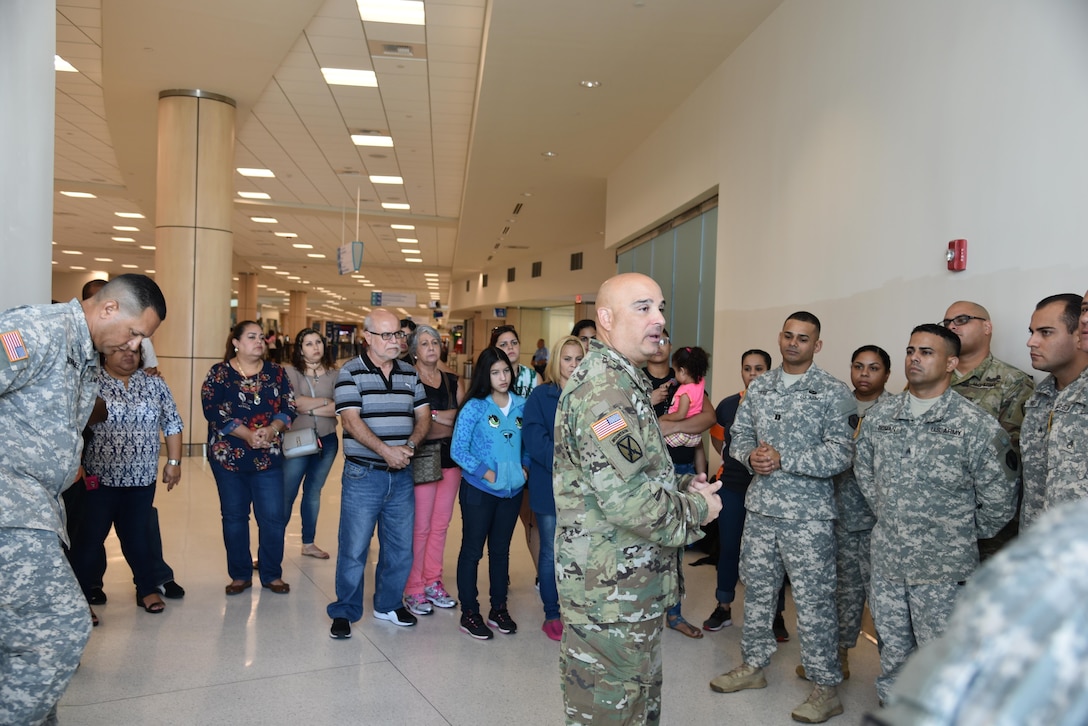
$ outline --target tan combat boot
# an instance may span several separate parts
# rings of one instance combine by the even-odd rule
[[[837,686],[825,686],[816,684],[805,702],[800,705],[790,713],[793,720],[805,723],[821,723],[843,713],[843,708],[837,693]]]
[[[758,689],[766,687],[767,683],[762,668],[744,663],[730,671],[715,678],[710,683],[711,690],[721,693],[729,693],[749,689]]]
[[[844,680],[848,680],[850,678],[850,674],[848,656],[848,649],[840,648],[838,651],[842,674]],[[796,674],[803,679],[807,679],[806,671],[803,665],[798,665],[795,669]]]

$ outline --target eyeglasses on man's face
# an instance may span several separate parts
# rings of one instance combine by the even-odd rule
[[[962,327],[972,320],[986,320],[982,317],[964,314],[942,320],[940,324],[944,327],[949,327],[954,324],[958,327]]]
[[[371,334],[380,336],[382,340],[387,342],[394,340],[400,341],[405,339],[408,335],[403,331],[399,330],[392,332],[379,332],[368,330],[366,332]]]

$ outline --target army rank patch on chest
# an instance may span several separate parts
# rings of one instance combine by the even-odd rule
[[[639,443],[629,432],[617,438],[614,443],[620,455],[629,462],[633,463],[642,458],[643,452]]]
[[[18,330],[14,330],[8,332],[0,333],[0,338],[8,361],[13,363],[28,358],[28,353],[24,343]]]
[[[619,410],[615,410],[593,424],[591,428],[598,441],[600,441],[617,432],[627,428],[627,424]]]

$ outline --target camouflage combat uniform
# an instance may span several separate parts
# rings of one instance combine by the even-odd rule
[[[1009,435],[1014,452],[1020,457],[1020,439],[1025,403],[1032,394],[1034,387],[1034,380],[1024,372],[988,354],[978,366],[966,375],[953,371],[952,384],[953,389],[995,417]],[[984,562],[1017,535],[1019,520],[1014,517],[1005,527],[991,537],[981,539],[978,543],[980,558]]]
[[[88,606],[60,547],[65,535],[60,493],[76,479],[82,442],[81,433],[93,407],[97,389],[97,357],[81,305],[75,300],[65,304],[20,307],[0,313],[0,456],[0,724],[37,724],[54,717],[54,710],[78,664],[91,628]]]
[[[833,477],[837,515],[834,528],[836,547],[836,599],[839,628],[838,645],[840,650],[854,648],[860,631],[864,605],[869,596],[870,570],[870,544],[872,531],[876,518],[861,492],[852,467]],[[859,405],[854,428],[854,437],[858,435],[864,416]],[[871,408],[892,395],[886,391],[872,404]]]
[[[742,651],[745,664],[765,667],[776,649],[772,626],[784,571],[789,573],[798,617],[802,662],[810,680],[824,686],[837,685],[842,679],[837,650],[836,582],[833,525],[836,516],[832,477],[849,467],[854,447],[850,417],[856,415],[857,405],[847,386],[813,364],[792,386],[785,387],[780,367],[759,377],[750,384],[731,429],[730,455],[750,469],[749,455],[763,441],[774,447],[781,454],[781,468],[767,476],[755,474],[744,501],[747,510],[741,551],[741,578],[745,583]]]
[[[939,636],[953,608],[958,591],[978,565],[977,538],[992,536],[1014,515],[1019,464],[1006,433],[992,416],[949,389],[918,419],[910,412],[910,393],[901,392],[872,408],[861,426],[853,472],[877,519],[872,535],[871,611],[881,639],[881,675],[877,680],[878,695],[884,700],[902,665],[917,646]]]
[[[1045,510],[1062,502],[1088,497],[1088,368],[1062,390],[1058,392],[1053,375],[1049,376],[1040,384],[1026,404],[1021,439],[1023,463],[1023,500],[1020,524],[1023,529],[1040,516]]]
[[[1088,499],[1060,505],[1047,512],[1000,554],[981,567],[964,588],[943,636],[921,648],[906,664],[880,715],[881,722],[895,726],[951,726],[955,724],[1005,724],[1021,726],[1083,726],[1088,709],[1088,570],[1084,565],[1088,560]]]
[[[561,674],[567,723],[656,723],[660,720],[662,679],[660,641],[665,610],[679,600],[679,548],[704,536],[700,524],[709,513],[702,495],[684,492],[692,477],[677,477],[650,401],[647,379],[627,358],[601,343],[591,340],[589,351],[561,394],[556,421],[554,483],[557,522],[556,571],[564,631],[561,652]]]

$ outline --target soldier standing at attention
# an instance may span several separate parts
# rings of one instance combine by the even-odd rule
[[[1033,368],[1050,373],[1025,405],[1021,442],[1023,458],[1023,497],[1020,525],[1024,529],[1046,510],[1061,502],[1088,497],[1088,362],[1088,352],[1078,348],[1078,342],[1084,345],[1083,334],[1078,338],[1077,331],[1082,305],[1081,295],[1058,294],[1039,301],[1031,320],[1028,343]]]
[[[97,393],[98,352],[109,354],[124,348],[136,350],[143,339],[152,335],[166,315],[166,306],[160,288],[147,276],[130,274],[117,277],[88,300],[49,305],[23,306],[0,313],[0,534],[0,724],[37,724],[55,721],[55,708],[78,664],[91,629],[90,610],[62,550],[61,537],[66,539],[60,495],[76,478],[82,446],[82,430],[91,413]]]
[[[1009,435],[1014,452],[1020,457],[1020,435],[1025,403],[1034,390],[1034,380],[1021,370],[991,356],[992,325],[988,311],[976,303],[958,300],[949,307],[941,324],[960,338],[961,348],[958,365],[953,373],[951,385],[953,389],[995,417]],[[1002,530],[991,537],[979,542],[980,559],[985,561],[1016,535],[1019,521],[1014,517]]]
[[[821,347],[819,318],[802,310],[787,318],[778,337],[783,365],[751,382],[731,430],[730,455],[755,473],[744,502],[747,509],[741,553],[741,578],[746,583],[741,647],[744,663],[710,682],[711,689],[724,693],[767,687],[763,669],[777,648],[772,628],[777,594],[785,572],[789,574],[798,617],[802,664],[814,687],[806,700],[791,712],[793,720],[818,724],[844,712],[836,690],[843,677],[837,655],[836,570],[833,525],[836,515],[832,477],[850,467],[853,453],[853,431],[850,420],[858,408],[847,386],[816,366],[812,360]]]
[[[660,645],[665,610],[679,600],[679,548],[704,536],[701,527],[714,519],[720,509],[716,483],[708,486],[705,475],[677,477],[649,399],[649,383],[640,370],[658,346],[664,324],[662,290],[646,275],[628,273],[605,280],[597,295],[598,340],[591,340],[587,354],[564,388],[557,413],[554,482],[557,520],[556,567],[563,628],[560,668],[567,724],[658,724],[661,717],[662,659]]]
[[[871,610],[881,641],[881,673],[875,685],[881,702],[886,699],[902,665],[917,647],[941,635],[960,590],[979,564],[977,539],[991,537],[1015,514],[1019,464],[1007,434],[993,417],[951,390],[951,379],[958,362],[959,338],[942,326],[927,324],[914,327],[906,350],[905,371],[909,389],[874,406],[862,423],[853,470],[859,486],[877,518],[871,537]]]

